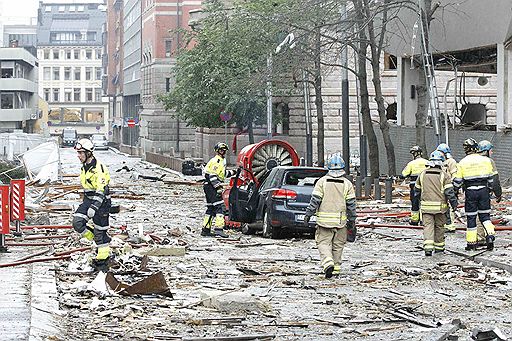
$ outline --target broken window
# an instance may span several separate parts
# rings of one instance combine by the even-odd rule
[[[80,108],[64,108],[63,111],[63,121],[66,122],[82,122],[82,113],[81,115],[82,109]]]
[[[385,53],[384,56],[384,69],[387,70],[396,70],[397,68],[397,63],[398,61],[396,56],[391,54]]]
[[[104,119],[103,118],[103,110],[101,109],[86,109],[85,112],[85,121],[88,123],[103,123]]]
[[[13,109],[14,107],[14,93],[3,93],[1,94],[0,95],[0,108],[3,109]]]
[[[14,76],[14,62],[12,61],[3,61],[1,64],[0,72],[1,76],[1,78],[13,78]]]

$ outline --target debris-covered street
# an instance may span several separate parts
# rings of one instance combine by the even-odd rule
[[[26,338],[48,340],[106,339],[125,340],[329,340],[352,339],[379,340],[444,340],[456,336],[463,340],[471,339],[472,330],[487,331],[497,328],[499,333],[511,336],[510,249],[512,238],[508,232],[499,232],[494,252],[464,252],[465,238],[462,230],[447,236],[447,252],[426,258],[421,248],[423,239],[421,229],[359,228],[357,242],[346,244],[340,276],[325,280],[319,264],[319,256],[313,238],[306,236],[289,236],[285,239],[273,240],[229,230],[230,239],[199,237],[204,210],[204,195],[196,177],[185,177],[167,169],[110,151],[97,152],[97,157],[110,167],[113,204],[120,205],[120,213],[111,216],[112,245],[115,255],[115,263],[108,275],[87,272],[90,245],[71,229],[41,229],[24,231],[24,238],[15,242],[44,244],[39,247],[8,246],[10,253],[0,255],[0,263],[9,263],[37,253],[37,257],[66,257],[65,251],[81,248],[86,251],[72,253],[70,258],[49,262],[19,265],[2,269],[3,303],[10,302],[9,309],[2,309],[7,339]],[[73,149],[61,149],[65,183],[46,187],[27,186],[27,225],[69,225],[73,206],[79,203],[77,175],[80,167]],[[406,226],[408,217],[396,212],[408,212],[408,202],[399,196],[401,186],[396,186],[397,197],[391,206],[368,200],[358,200],[358,221],[393,222]],[[508,202],[499,204],[505,217]],[[36,235],[44,238],[32,240]]]

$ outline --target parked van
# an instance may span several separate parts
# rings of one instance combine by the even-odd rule
[[[62,133],[61,140],[62,138],[61,143],[63,147],[65,146],[69,146],[74,147],[78,139],[78,137],[77,132],[75,128],[64,128]]]

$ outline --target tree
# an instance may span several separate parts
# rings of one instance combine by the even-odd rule
[[[265,114],[265,88],[266,62],[265,52],[268,48],[268,37],[271,33],[262,21],[256,27],[250,27],[246,24],[245,15],[235,9],[227,9],[218,1],[211,1],[205,8],[207,15],[201,24],[201,29],[187,37],[194,40],[195,46],[189,50],[183,50],[178,57],[174,70],[175,84],[171,92],[159,97],[167,110],[174,110],[176,115],[184,120],[190,125],[206,127],[218,127],[222,125],[219,115],[222,111],[233,112],[235,123],[242,128],[247,128],[253,143],[252,124],[261,122]]]

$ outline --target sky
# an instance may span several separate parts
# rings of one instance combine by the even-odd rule
[[[37,11],[39,0],[0,0],[0,16],[5,17],[37,17]]]

